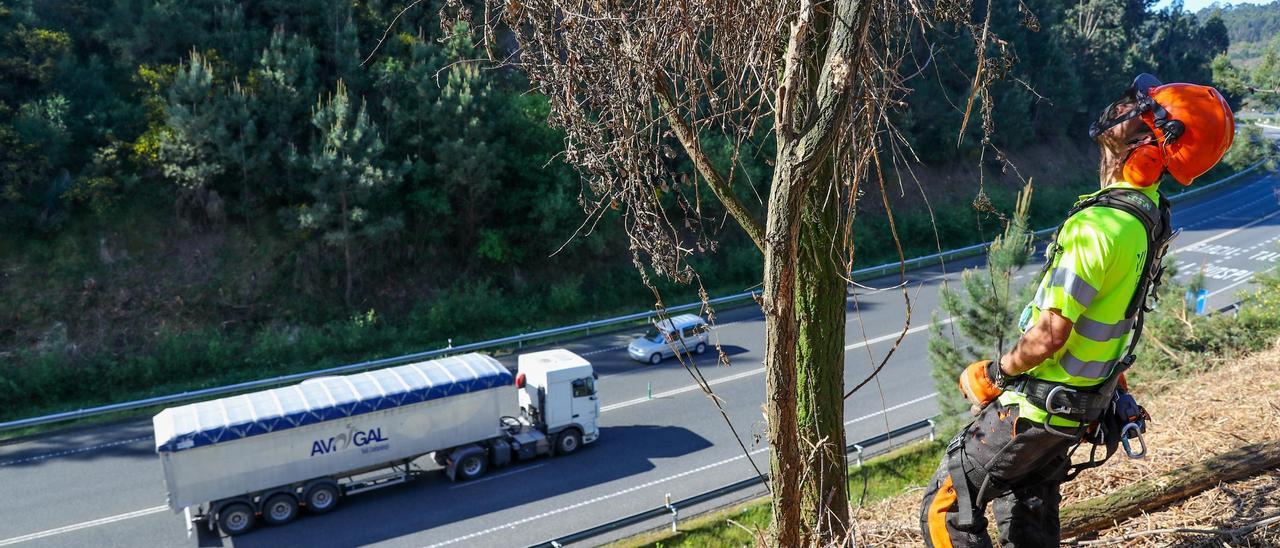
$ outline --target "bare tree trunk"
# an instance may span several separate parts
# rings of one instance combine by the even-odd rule
[[[766,411],[771,452],[770,465],[771,470],[773,521],[772,542],[778,547],[792,547],[801,545],[801,521],[800,479],[803,466],[798,443],[796,365],[796,344],[798,332],[795,307],[797,248],[796,244],[801,210],[805,193],[803,180],[795,176],[792,166],[780,163],[774,175],[768,206],[770,212],[765,230],[763,311],[766,319]],[[779,157],[792,148],[780,146]]]
[[[840,242],[833,242],[839,229],[839,197],[834,190],[829,161],[809,191],[801,223],[796,298],[799,331],[797,369],[797,400],[800,447],[807,472],[801,482],[801,523],[809,544],[829,545],[847,537],[849,530],[847,475],[843,413],[844,332],[845,328],[846,286],[834,248]]]
[[[843,440],[839,444],[838,470],[828,455],[829,447],[813,457],[829,463],[806,477],[799,436],[811,437],[800,430],[797,378],[797,350],[802,347],[797,316],[797,270],[800,227],[810,187],[818,180],[819,195],[812,207],[812,226],[828,222],[828,215],[838,215],[840,204],[825,197],[831,184],[833,144],[846,117],[851,95],[846,71],[866,33],[871,5],[870,1],[840,0],[816,12],[812,2],[802,2],[798,20],[792,24],[782,85],[778,90],[777,159],[770,193],[765,234],[764,298],[762,307],[766,317],[766,407],[770,442],[773,522],[771,541],[775,546],[789,548],[809,543],[828,544],[837,540],[844,531],[831,535],[831,529],[818,526],[819,516],[828,515],[821,499],[834,494],[832,488],[844,492]],[[816,254],[812,279],[802,279],[804,303],[813,306],[809,334],[821,338],[832,320],[839,326],[835,336],[807,347],[806,381],[823,383],[833,371],[838,378],[843,368],[843,285],[834,301],[839,307],[838,318],[827,317],[833,299],[828,287],[834,276],[821,275],[824,261],[831,261],[832,241],[814,232],[813,246],[829,251]],[[830,397],[823,391],[804,401],[813,435],[833,434],[842,439],[843,393]],[[819,52],[809,51],[802,45],[808,32],[821,32]],[[793,120],[799,105],[815,106],[804,123]],[[802,496],[802,479],[812,482],[814,499]],[[847,497],[840,497],[839,504],[847,522]],[[807,65],[807,57],[824,59],[820,67]],[[837,469],[841,478],[838,487],[830,484]],[[842,381],[838,379],[834,390],[842,393]]]

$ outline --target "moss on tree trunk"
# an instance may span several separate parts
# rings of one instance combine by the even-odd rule
[[[1134,484],[1119,491],[1069,506],[1061,513],[1061,536],[1067,538],[1109,527],[1130,517],[1182,500],[1223,483],[1249,477],[1262,470],[1280,466],[1280,441],[1271,441],[1242,447]]]
[[[799,446],[807,473],[801,483],[801,519],[804,535],[810,540],[840,538],[846,535],[849,522],[843,415],[843,377],[846,288],[838,258],[831,253],[832,241],[838,229],[838,207],[830,202],[833,182],[828,167],[822,171],[809,192],[801,224],[797,279],[796,307],[799,330],[797,365],[797,417],[800,439]]]

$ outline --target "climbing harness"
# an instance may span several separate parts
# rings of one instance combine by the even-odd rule
[[[1065,480],[1073,479],[1083,470],[1100,466],[1122,446],[1130,458],[1142,458],[1147,451],[1143,435],[1149,415],[1127,391],[1117,386],[1120,375],[1134,364],[1136,346],[1141,336],[1146,312],[1153,311],[1164,270],[1162,260],[1175,233],[1170,227],[1170,204],[1162,194],[1156,204],[1138,190],[1114,187],[1105,189],[1076,203],[1067,215],[1067,219],[1090,207],[1108,207],[1127,212],[1139,220],[1145,228],[1148,244],[1141,277],[1124,315],[1134,321],[1128,348],[1101,383],[1092,387],[1076,387],[1035,378],[1025,374],[1007,380],[1005,389],[1023,394],[1029,402],[1047,411],[1043,426],[1048,433],[1076,442],[1065,459],[1048,463],[1037,472],[1012,485],[1000,482],[986,473],[976,498],[969,498],[969,484],[961,456],[967,427],[951,440],[946,450],[948,469],[958,500],[982,501],[990,494],[1006,493],[1028,484],[1065,473]],[[1055,231],[1046,252],[1045,264],[1038,279],[1048,274],[1060,250],[1057,241],[1065,221]],[[1080,440],[1092,443],[1089,462],[1072,465],[1071,457],[1080,446]],[[972,525],[974,508],[969,504],[958,504],[958,522],[962,527]],[[1066,432],[1053,426],[1054,418],[1074,421],[1081,425]],[[1096,454],[1099,447],[1105,448],[1104,455],[1099,459]],[[1130,441],[1135,439],[1139,447],[1135,452]]]

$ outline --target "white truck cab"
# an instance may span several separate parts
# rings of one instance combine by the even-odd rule
[[[531,423],[543,427],[549,439],[553,440],[556,451],[563,454],[572,453],[582,444],[595,442],[599,436],[598,419],[600,407],[595,387],[595,375],[592,365],[586,360],[564,348],[519,355],[516,380],[521,414]]]

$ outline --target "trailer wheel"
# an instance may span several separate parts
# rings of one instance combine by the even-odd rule
[[[581,447],[582,443],[581,435],[576,429],[569,429],[561,432],[556,439],[556,453],[560,455],[566,455],[574,453]]]
[[[322,482],[311,485],[305,492],[304,498],[308,511],[313,514],[323,514],[327,513],[335,508],[339,500],[339,490],[335,484],[327,482]]]
[[[218,513],[218,526],[223,533],[229,536],[237,536],[246,533],[252,529],[255,524],[256,518],[255,512],[247,503],[237,502],[224,506]]]
[[[476,452],[464,456],[461,461],[457,463],[456,467],[458,478],[465,481],[480,477],[487,471],[487,463],[484,453],[480,452]]]
[[[264,521],[270,525],[284,525],[294,520],[298,514],[298,502],[295,496],[289,493],[278,493],[268,498],[263,506],[262,512]]]

